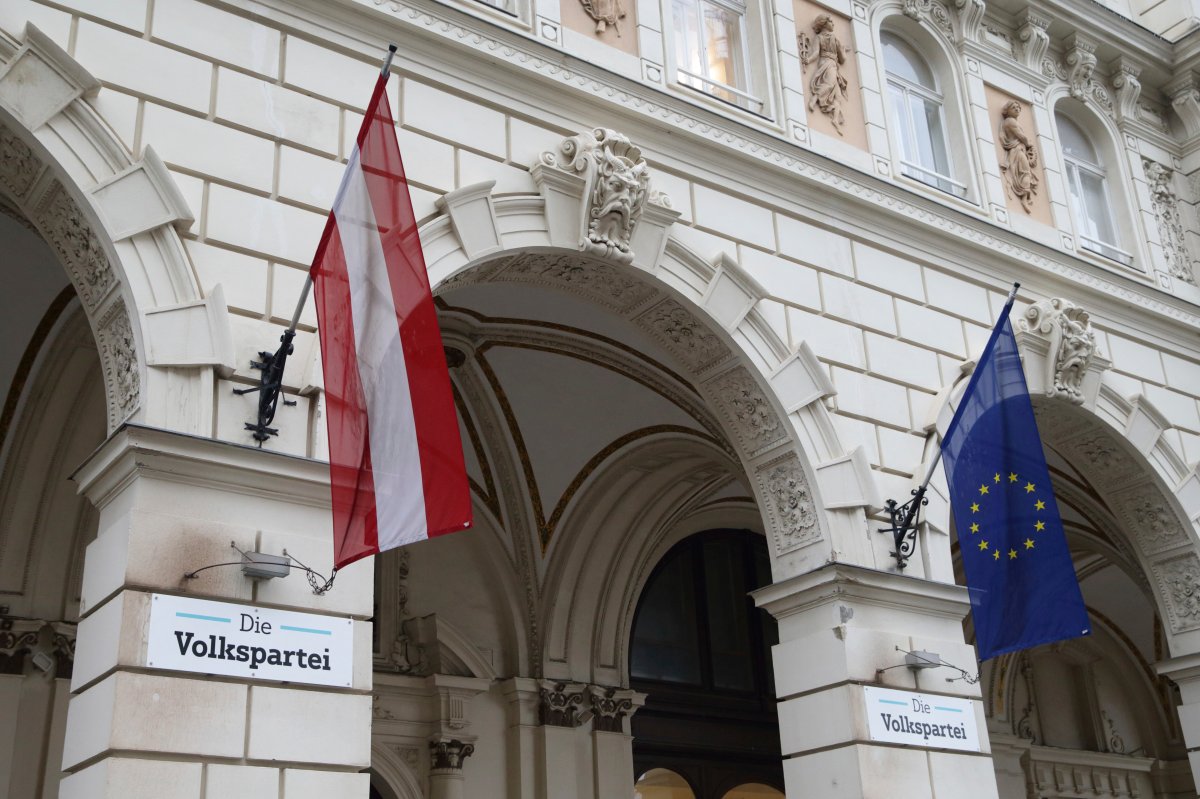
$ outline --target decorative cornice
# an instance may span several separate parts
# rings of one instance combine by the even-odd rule
[[[1189,326],[1200,326],[1200,318],[1185,301],[1175,299],[1134,275],[1110,274],[1067,253],[1048,248],[998,226],[981,214],[977,217],[807,150],[784,138],[784,133],[754,129],[647,85],[639,84],[573,58],[526,35],[430,0],[389,1],[339,0],[334,4],[309,0],[307,11],[295,0],[256,0],[258,9],[313,35],[331,36],[328,25],[317,24],[331,15],[331,4],[343,23],[333,38],[344,48],[373,54],[378,47],[380,14],[419,32],[408,54],[409,64],[419,63],[424,71],[447,60],[446,44],[482,56],[478,67],[494,76],[504,67],[568,88],[577,95],[566,102],[590,103],[589,118],[598,116],[597,102],[606,106],[615,125],[620,118],[650,120],[655,128],[638,133],[643,150],[685,155],[689,140],[721,146],[776,172],[779,178],[747,175],[743,166],[727,160],[717,165],[735,167],[762,190],[775,192],[781,202],[796,200],[795,176],[812,181],[820,189],[835,189],[820,195],[826,202],[840,198],[870,203],[859,220],[865,234],[892,220],[906,226],[911,236],[913,220],[933,233],[955,236],[976,248],[964,253],[961,240],[945,248],[945,257],[955,263],[987,259],[1002,256],[1043,271],[1065,283],[1094,292],[1099,301],[1107,295]],[[1159,37],[1131,25],[1130,39],[1149,68],[1169,70],[1171,46]],[[1052,2],[1042,11],[1083,31],[1099,31],[1096,20],[1079,14],[1060,2]],[[547,106],[546,112],[561,119],[563,102],[556,102],[557,110]],[[435,66],[434,72],[453,82],[459,79]],[[996,273],[981,263],[978,277]],[[1100,311],[1100,302],[1080,296]],[[637,123],[624,124],[633,133]],[[667,121],[669,130],[657,125]],[[395,68],[405,67],[400,58]]]

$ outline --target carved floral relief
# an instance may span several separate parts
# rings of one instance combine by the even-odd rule
[[[1155,217],[1164,255],[1170,274],[1176,278],[1192,284],[1196,282],[1186,245],[1177,194],[1172,185],[1173,171],[1154,161],[1142,160],[1152,202],[1152,211]]]

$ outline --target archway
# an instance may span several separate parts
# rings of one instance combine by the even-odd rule
[[[1099,353],[1088,313],[1065,300],[1054,299],[1034,302],[1015,319],[1025,372],[1075,568],[1093,624],[1093,635],[993,659],[984,665],[982,673],[1001,796],[1024,796],[1028,785],[1043,792],[1087,790],[1103,796],[1140,792],[1155,796],[1195,790],[1186,757],[1188,729],[1178,711],[1188,701],[1162,673],[1178,681],[1169,664],[1196,651],[1199,617],[1190,598],[1197,565],[1197,534],[1186,510],[1193,502],[1194,467],[1189,470],[1164,433],[1170,424],[1144,396],[1124,397],[1105,373],[1113,364]],[[965,383],[946,391],[936,427],[943,432]],[[936,499],[929,522],[949,532],[949,508]]]

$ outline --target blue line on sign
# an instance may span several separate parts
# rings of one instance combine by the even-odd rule
[[[280,629],[284,630],[307,633],[325,635],[331,635],[331,631],[318,629],[298,627],[285,625],[280,625]]]
[[[907,702],[893,700],[879,699],[878,701],[881,703],[903,706],[907,706]]]
[[[186,618],[209,621],[227,623],[231,623],[231,619],[227,618],[181,612],[176,612],[175,616]]]
[[[959,713],[963,712],[961,709],[938,706],[933,706],[938,710],[942,711]]]

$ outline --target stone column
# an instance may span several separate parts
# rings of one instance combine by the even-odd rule
[[[370,765],[371,703],[371,647],[372,571],[368,560],[342,570],[332,591],[316,597],[302,573],[258,582],[244,576],[237,565],[208,569],[192,580],[184,576],[204,566],[239,561],[238,549],[280,555],[285,551],[326,572],[332,556],[327,467],[317,462],[247,447],[128,424],[112,436],[81,468],[74,479],[99,512],[99,532],[86,553],[76,653],[62,762],[67,775],[60,786],[62,799],[208,799],[259,796],[287,799],[318,795],[367,798],[368,774],[356,773]],[[352,676],[347,685],[294,687],[276,682],[166,670],[153,664],[146,649],[153,594],[175,595],[316,614],[312,628],[350,625],[353,644]]]
[[[539,799],[576,797],[579,792],[579,774],[587,767],[577,760],[577,737],[575,729],[587,720],[589,715],[586,701],[588,686],[584,684],[543,679],[540,683],[539,704],[539,727],[536,733],[540,743],[537,775]]]
[[[465,799],[466,795],[462,770],[464,762],[475,750],[474,744],[452,739],[431,742],[430,799]]]
[[[837,563],[764,587],[754,593],[755,601],[778,620],[780,641],[773,654],[787,795],[818,799],[857,799],[880,796],[903,796],[912,799],[969,796],[975,799],[996,799],[997,791],[979,686],[963,680],[961,672],[944,666],[916,672],[904,666],[905,651],[930,651],[978,677],[974,648],[964,643],[961,623],[969,608],[966,588]],[[972,699],[982,753],[937,750],[872,742],[869,734],[862,686],[876,686]]]
[[[629,799],[633,772],[632,741],[628,720],[644,703],[646,695],[627,689],[606,688],[592,685],[587,689],[593,720],[592,739],[596,799]]]

